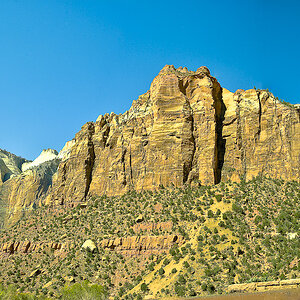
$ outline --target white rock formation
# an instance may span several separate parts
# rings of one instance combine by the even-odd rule
[[[47,161],[50,161],[58,158],[58,153],[56,150],[50,149],[44,149],[38,157],[32,162],[27,162],[22,165],[22,172],[23,172],[29,169],[37,166]]]

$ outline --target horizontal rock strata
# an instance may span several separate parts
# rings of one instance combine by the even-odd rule
[[[48,248],[55,250],[67,251],[73,247],[75,246],[70,243],[46,242],[41,242],[21,241],[14,241],[10,242],[7,242],[0,245],[0,250],[4,253],[11,254],[9,255],[16,253],[25,253],[23,254],[34,252]]]
[[[299,288],[300,286],[300,278],[295,278],[297,279],[280,280],[264,282],[257,282],[238,284],[234,284],[227,287],[226,292],[231,293],[258,292],[288,288]]]
[[[100,245],[102,248],[120,252],[124,255],[130,256],[139,255],[159,254],[164,251],[168,251],[174,244],[181,245],[183,241],[182,237],[175,235],[161,235],[159,236],[132,236],[123,238],[109,239],[105,239],[101,241]]]
[[[166,221],[168,222],[150,223],[138,223],[133,226],[133,231],[137,233],[143,231],[153,231],[157,230],[166,231],[172,231],[173,226],[173,222],[171,221]]]
[[[161,235],[157,236],[130,236],[121,238],[109,239],[104,239],[99,242],[98,246],[104,249],[120,252],[124,255],[131,256],[141,255],[158,254],[162,253],[163,251],[167,251],[176,244],[180,246],[183,242],[183,238],[181,236],[173,235]],[[11,255],[17,253],[27,253],[36,252],[45,249],[52,249],[55,251],[67,252],[71,249],[75,247],[74,243],[68,242],[43,242],[21,241],[9,241],[0,245],[0,256],[4,254]]]

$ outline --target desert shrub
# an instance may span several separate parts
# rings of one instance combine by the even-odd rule
[[[146,283],[142,283],[141,286],[141,291],[143,292],[147,292],[149,289],[148,285]]]
[[[162,275],[165,273],[164,269],[162,268],[159,269],[159,274]]]

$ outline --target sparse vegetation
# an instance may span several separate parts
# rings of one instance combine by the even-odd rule
[[[0,279],[3,283],[1,293],[30,294],[21,299],[43,299],[90,292],[99,293],[105,298],[105,292],[117,299],[141,299],[147,293],[159,296],[193,296],[224,292],[225,287],[229,284],[299,277],[299,265],[298,261],[300,245],[299,238],[292,238],[299,233],[299,216],[300,185],[296,182],[288,182],[261,177],[257,177],[248,182],[220,184],[215,186],[205,186],[180,188],[162,187],[157,191],[131,192],[119,197],[108,197],[104,196],[90,199],[87,205],[70,208],[52,209],[45,207],[39,208],[9,229],[1,232],[0,242],[31,240],[37,245],[46,245],[26,254],[18,252],[11,255],[1,252],[0,267]],[[158,236],[170,233],[185,238],[179,246],[175,243],[171,249],[132,255],[99,247],[99,242],[104,239],[146,235]],[[171,222],[173,228],[165,229],[157,227],[137,230],[136,221],[139,216],[143,216],[142,224],[158,224],[162,222]],[[86,239],[93,239],[98,246],[96,251],[81,250],[81,246]],[[65,251],[58,251],[47,246],[50,242],[63,243],[67,245]],[[91,285],[86,284],[85,280],[89,281]]]

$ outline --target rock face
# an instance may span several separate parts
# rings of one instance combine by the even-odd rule
[[[23,164],[22,165],[22,170],[23,172],[31,168],[37,167],[38,166],[43,163],[47,161],[50,161],[54,159],[58,158],[58,153],[56,150],[50,149],[45,149],[47,150],[43,150],[39,156],[32,162],[27,162]]]
[[[25,254],[36,251],[49,248],[50,249],[64,251],[69,251],[72,247],[73,246],[67,243],[45,242],[41,242],[35,243],[31,241],[25,241],[11,241],[1,244],[0,245],[0,257],[6,254],[9,255],[16,253],[23,253]]]
[[[7,189],[2,188],[9,180],[15,176],[17,176],[22,173],[21,172],[22,164],[26,163],[28,161],[25,159],[17,156],[5,150],[0,149],[0,229],[3,225],[4,219],[6,218],[6,214],[8,206],[8,193]]]
[[[48,162],[45,162],[34,168],[27,170],[19,175],[12,178],[0,186],[0,194],[6,208],[5,211],[6,218],[5,219],[5,224],[9,225],[20,219],[26,211],[31,210],[40,205],[48,190],[52,183],[53,176],[56,171],[59,164],[60,159],[55,159]]]
[[[274,178],[282,178],[288,180],[299,180],[300,170],[300,132],[299,111],[276,100],[272,94],[266,91],[246,90],[248,91],[239,90],[233,94],[223,88],[223,99],[226,110],[224,117],[222,134],[225,152],[222,171],[222,180],[226,181],[227,179],[238,180],[241,178],[248,180],[260,174],[267,175]]]
[[[260,174],[287,179],[299,180],[300,160],[300,132],[299,113],[296,108],[288,106],[275,99],[270,92],[258,90],[238,91],[234,93],[222,88],[206,67],[202,67],[193,73],[181,68],[176,70],[173,66],[165,66],[151,84],[150,90],[134,101],[130,110],[121,115],[109,114],[99,117],[95,123],[91,122],[85,124],[76,136],[69,158],[60,164],[57,176],[47,203],[70,204],[82,201],[87,197],[101,194],[118,195],[133,189],[140,191],[170,185],[181,186],[185,184],[213,184],[229,180],[238,181],[242,179],[248,180]]]
[[[56,150],[50,149],[43,150],[39,156],[32,162],[16,156],[4,150],[0,150],[0,164],[1,170],[0,193],[0,229],[4,224],[10,225],[19,219],[26,211],[34,209],[36,206],[40,205],[46,196],[49,188],[52,184],[52,180],[55,179],[55,175],[60,162],[68,159],[71,149],[74,144],[74,140],[68,142],[59,153]]]
[[[100,241],[98,245],[104,249],[112,251],[116,251],[122,253],[122,255],[130,256],[141,255],[160,254],[163,252],[168,250],[176,244],[181,245],[184,241],[183,236],[179,236],[172,234],[174,235],[144,236],[129,236],[121,238],[109,239],[104,239]],[[11,255],[15,253],[28,253],[41,250],[46,248],[67,252],[74,247],[74,244],[66,242],[34,242],[25,240],[27,241],[9,241],[2,244],[0,242],[0,258],[4,255]],[[97,249],[97,245],[91,240],[86,240],[80,248],[93,252]]]
[[[226,292],[231,293],[242,293],[246,292],[248,293],[255,292],[259,292],[289,288],[298,288],[300,285],[300,279],[298,278],[296,279],[280,280],[264,282],[242,283],[244,284],[234,284],[227,287]]]
[[[266,90],[239,90],[234,93],[222,88],[206,67],[200,67],[195,73],[183,68],[176,68],[166,65],[153,81],[148,92],[140,96],[124,114],[117,115],[113,113],[99,116],[96,122],[87,122],[58,155],[60,161],[58,171],[53,165],[43,176],[32,168],[7,184],[3,192],[10,212],[26,208],[39,201],[46,204],[72,206],[85,200],[90,197],[104,194],[111,195],[120,195],[130,190],[153,190],[161,186],[182,186],[186,184],[216,184],[222,181],[232,181],[248,180],[257,175],[262,175],[291,180],[300,180],[300,109],[296,106],[283,104]],[[30,176],[23,175],[30,170]]]
[[[124,255],[128,256],[143,255],[155,254],[159,254],[170,249],[174,244],[181,245],[183,241],[182,237],[175,235],[168,235],[152,236],[146,235],[148,236],[131,236],[123,238],[109,239],[105,239],[101,241],[100,246],[104,249],[108,249],[114,251],[120,252]]]
[[[7,181],[10,177],[21,174],[21,169],[23,164],[29,162],[25,159],[17,156],[5,150],[0,149],[0,183]]]

